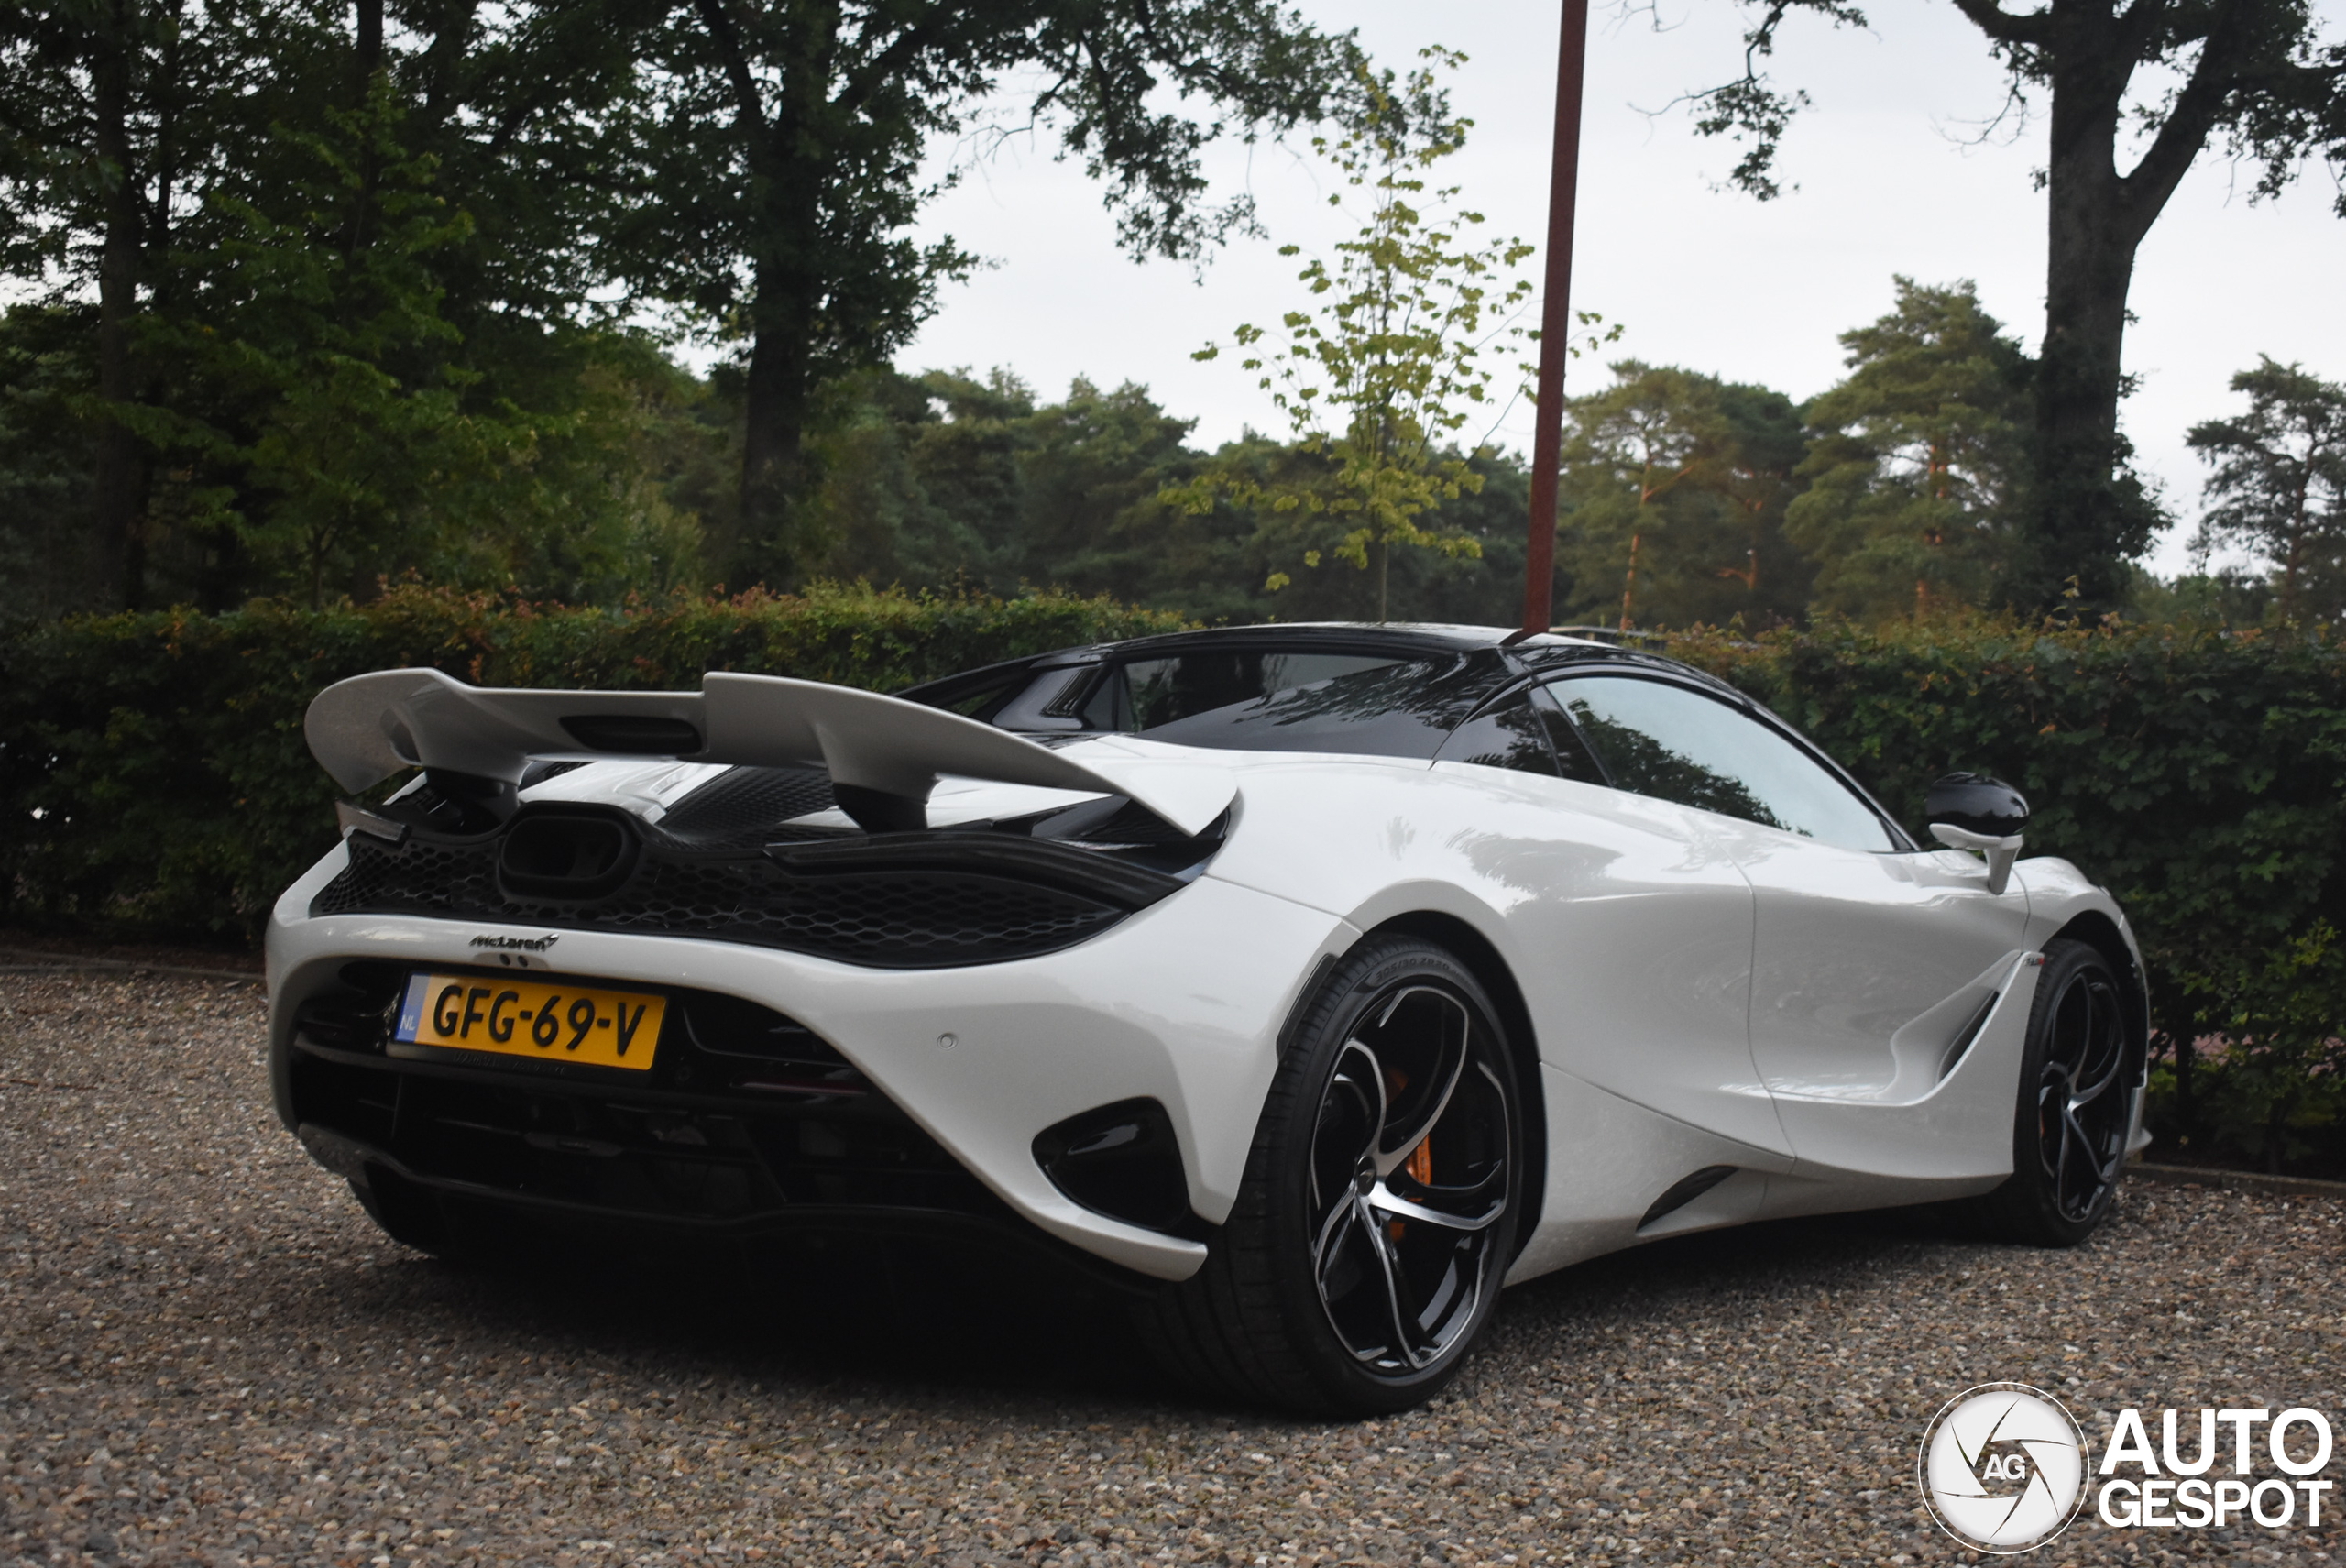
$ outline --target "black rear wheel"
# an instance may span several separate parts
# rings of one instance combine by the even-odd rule
[[[1348,954],[1314,999],[1272,1086],[1236,1204],[1198,1276],[1164,1290],[1143,1312],[1143,1330],[1174,1370],[1228,1397],[1299,1410],[1365,1415],[1410,1407],[1450,1380],[1487,1321],[1513,1250],[1522,1192],[1521,1126],[1507,1040],[1489,1000],[1472,972],[1443,948],[1411,938],[1371,938]]]
[[[2065,939],[2049,943],[2032,1007],[2013,1133],[2013,1176],[1979,1201],[1982,1219],[2003,1240],[2065,1247],[2081,1242],[2099,1225],[2114,1199],[2142,1088],[2118,975],[2103,954],[2087,944]]]

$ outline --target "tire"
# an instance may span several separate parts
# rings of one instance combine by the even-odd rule
[[[1140,1310],[1142,1333],[1171,1372],[1211,1394],[1301,1413],[1359,1416],[1398,1411],[1423,1402],[1453,1377],[1487,1322],[1513,1251],[1522,1201],[1524,1136],[1509,1047],[1496,1009],[1473,973],[1446,949],[1416,938],[1384,936],[1357,944],[1310,999],[1269,1091],[1234,1206],[1197,1276],[1163,1289]]]
[[[2121,998],[2121,980],[2108,959],[2090,945],[2063,938],[2048,944],[2030,1014],[2013,1126],[2013,1175],[1977,1201],[1976,1216],[1994,1239],[2043,1246],[2076,1246],[2099,1227],[2114,1199],[2142,1087]]]
[[[350,1180],[350,1190],[370,1219],[388,1237],[406,1246],[451,1262],[459,1261],[452,1228],[435,1193],[379,1165],[366,1166],[366,1181]]]

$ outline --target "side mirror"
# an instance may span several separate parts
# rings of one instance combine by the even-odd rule
[[[2011,868],[2023,844],[2023,834],[2030,817],[2029,804],[2016,789],[1988,774],[1956,772],[1935,781],[1926,795],[1924,815],[1932,835],[1950,848],[1980,851],[1988,866],[1987,889],[1991,895],[2000,895],[2008,884]]]

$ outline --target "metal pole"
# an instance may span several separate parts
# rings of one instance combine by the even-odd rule
[[[1545,632],[1552,621],[1551,599],[1564,378],[1572,328],[1570,288],[1589,0],[1564,0],[1561,34],[1534,443],[1533,446],[1523,633]]]

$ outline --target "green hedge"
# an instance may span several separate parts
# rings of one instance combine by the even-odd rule
[[[1029,652],[1178,628],[1177,617],[1063,596],[944,598],[826,587],[804,595],[636,607],[622,612],[537,606],[409,587],[369,606],[308,612],[264,603],[216,618],[180,611],[78,619],[25,628],[0,636],[0,909],[12,923],[228,940],[251,938],[280,890],[333,843],[334,786],[306,751],[300,727],[309,701],[328,684],[372,669],[429,665],[477,685],[697,689],[705,670],[736,670],[798,676],[883,690]]]
[[[2118,895],[2145,950],[2161,1050],[2154,1102],[2161,1133],[2190,1149],[2216,1143],[2279,1168],[2284,1161],[2339,1162],[2346,961],[2338,936],[2346,927],[2346,650],[2323,637],[2168,626],[2055,630],[1995,623],[1902,628],[1877,634],[1837,626],[1744,641],[1707,633],[1672,639],[1669,652],[1732,681],[1814,737],[1918,829],[1928,782],[1957,767],[1989,770],[2021,788],[2032,803],[2031,851],[2066,856]]]
[[[1930,779],[1957,767],[1992,770],[2033,801],[2032,849],[2068,856],[2118,894],[2147,950],[2161,1048],[2157,1103],[2164,1133],[2265,1159],[2346,1163],[2340,1025],[2346,1008],[2346,650],[2322,638],[2168,627],[2055,630],[1995,623],[1927,626],[1876,633],[1833,626],[1746,640],[1701,633],[1672,639],[1670,651],[1751,691],[1841,758],[1912,824]],[[1068,598],[941,599],[827,587],[805,596],[641,607],[621,612],[535,607],[408,588],[368,607],[307,613],[265,605],[214,618],[176,612],[77,620],[0,633],[0,895],[13,922],[221,939],[249,938],[279,889],[330,843],[334,787],[305,752],[299,729],[309,698],[335,679],[371,669],[427,663],[477,684],[692,688],[706,669],[751,669],[885,689],[1024,652],[1173,628],[1173,618]]]

